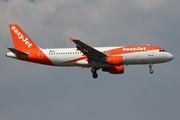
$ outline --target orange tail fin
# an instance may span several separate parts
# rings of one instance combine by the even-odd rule
[[[30,49],[35,48],[37,49],[38,47],[36,45],[28,36],[17,24],[9,24],[9,28],[12,36],[13,44],[14,42],[14,47],[19,50]]]

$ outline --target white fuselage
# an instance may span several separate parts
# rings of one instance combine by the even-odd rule
[[[75,48],[64,48],[60,49],[56,48],[58,49],[41,49],[46,56],[52,61],[55,66],[71,66],[92,67],[94,64],[93,65],[88,63],[87,59],[84,57],[83,53],[82,53]],[[144,64],[150,64],[148,63],[155,64],[160,63],[167,62],[173,59],[173,55],[165,51],[163,52],[158,51],[160,50],[154,50],[148,51],[148,50],[146,51],[139,51],[128,53],[121,53],[121,51],[118,51],[118,54],[112,54],[112,56],[123,56],[123,65],[127,65]],[[115,49],[120,47],[96,47],[94,48],[102,52],[107,51],[111,49]],[[96,67],[108,67],[108,65],[106,64],[99,63],[95,63]],[[39,55],[39,59],[43,59],[43,55]],[[111,53],[108,54],[108,51],[106,54],[111,56]],[[116,52],[115,50],[114,52]]]

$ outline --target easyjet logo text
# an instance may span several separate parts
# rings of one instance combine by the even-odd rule
[[[129,48],[124,48],[121,50],[126,51],[146,51],[146,47],[133,47]]]
[[[31,48],[32,45],[33,44],[29,42],[27,37],[26,37],[20,32],[19,31],[15,26],[12,26],[11,28],[16,34],[19,40],[20,39],[23,43],[24,41],[24,44],[28,46],[28,48]]]

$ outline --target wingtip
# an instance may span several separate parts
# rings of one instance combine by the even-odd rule
[[[75,39],[71,37],[69,37],[69,38],[71,43],[73,40]]]

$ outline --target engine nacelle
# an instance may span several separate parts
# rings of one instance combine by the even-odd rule
[[[111,67],[102,68],[102,71],[111,73],[112,74],[123,74],[124,72],[124,66],[122,64],[121,66],[117,66]]]
[[[108,65],[117,66],[121,66],[123,63],[123,57],[121,56],[108,56],[106,61]]]

